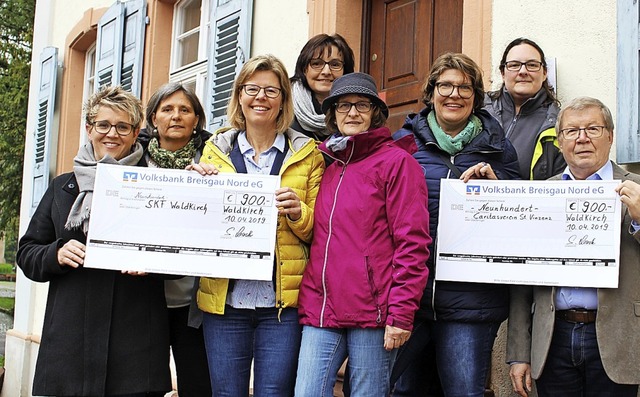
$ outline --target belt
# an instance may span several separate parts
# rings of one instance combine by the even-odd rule
[[[562,310],[556,311],[555,317],[568,322],[575,323],[595,323],[597,315],[597,310],[575,309],[570,309],[568,310]]]

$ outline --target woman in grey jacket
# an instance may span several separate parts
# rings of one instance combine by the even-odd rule
[[[504,52],[500,64],[500,70],[503,80],[501,89],[488,93],[485,97],[485,109],[498,120],[518,154],[521,178],[527,180],[531,179],[544,180],[561,172],[566,165],[559,150],[555,125],[559,108],[559,103],[547,78],[547,66],[543,50],[534,41],[524,38],[518,38],[509,43]]]

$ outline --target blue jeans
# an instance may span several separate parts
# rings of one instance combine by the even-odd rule
[[[487,377],[489,371],[493,346],[500,323],[472,323],[441,321],[436,321],[434,336],[435,338],[436,358],[442,389],[446,397],[483,397]]]
[[[588,396],[599,397],[636,397],[638,390],[638,385],[625,385],[617,384],[610,380],[603,368],[597,342],[595,324],[572,323],[562,320],[556,320],[551,343],[543,371],[536,383],[539,397],[546,397],[560,396],[567,397],[584,397]]]
[[[472,323],[445,321],[440,320],[435,322],[428,320],[422,332],[426,333],[421,344],[426,347],[425,341],[428,337],[428,332],[432,333],[435,350],[437,369],[439,375],[442,391],[446,397],[483,397],[487,377],[489,370],[493,345],[500,323]],[[393,396],[420,396],[425,395],[419,384],[415,384],[415,380],[424,378],[433,374],[424,374],[421,378],[418,371],[426,371],[426,368],[407,368],[407,377],[403,374],[397,384],[397,389]],[[409,365],[420,366],[419,361],[415,360]],[[433,387],[433,392],[438,392],[437,387]],[[411,348],[411,338],[407,347]],[[405,354],[410,352],[403,352],[400,357]],[[425,354],[421,350],[418,354]]]
[[[385,397],[389,395],[391,367],[395,358],[396,350],[389,352],[384,349],[384,328],[368,328],[364,329],[350,328],[320,328],[304,325],[295,392],[296,397],[332,397],[338,370],[348,355],[349,380],[353,397],[363,396],[370,397]]]
[[[287,397],[293,395],[301,335],[301,327],[298,322],[297,308],[284,308],[278,320],[278,308],[238,309],[226,306],[224,315],[218,315],[205,313],[203,319],[204,335],[213,393],[214,397],[240,397],[249,395],[251,364],[254,360],[254,373],[253,396],[258,397],[272,396]]]

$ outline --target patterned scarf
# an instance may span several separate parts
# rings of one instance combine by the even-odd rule
[[[152,138],[149,143],[148,150],[150,158],[157,164],[159,168],[176,169],[183,169],[192,162],[196,153],[196,150],[192,139],[183,147],[174,152],[160,148],[157,138]]]
[[[294,103],[294,113],[301,127],[307,131],[311,132],[321,141],[325,140],[330,134],[326,129],[324,114],[317,114],[314,108],[312,100],[312,94],[301,82],[296,80],[292,84]]]
[[[65,230],[71,230],[80,226],[86,235],[88,228],[97,163],[108,164],[117,164],[131,166],[138,164],[142,157],[144,152],[143,148],[140,143],[136,142],[130,154],[120,160],[116,160],[108,155],[104,156],[100,161],[96,161],[93,147],[91,142],[87,142],[79,151],[74,160],[74,172],[80,192],[72,206],[65,225]]]
[[[432,109],[427,116],[427,120],[429,127],[433,133],[436,140],[441,149],[448,153],[449,155],[453,155],[459,152],[481,132],[483,128],[481,120],[476,116],[472,114],[466,127],[454,137],[452,137],[445,132],[439,125],[436,119],[435,113]]]

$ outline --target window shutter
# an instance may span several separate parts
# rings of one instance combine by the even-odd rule
[[[225,123],[227,105],[231,92],[234,79],[244,63],[250,56],[251,31],[253,0],[216,0],[216,4],[211,6],[210,29],[210,35],[211,51],[208,56],[208,92],[206,105],[209,116],[209,129],[213,131]]]
[[[144,45],[146,21],[146,5],[145,0],[131,0],[126,3],[124,22],[124,40],[122,50],[122,68],[119,83],[125,89],[140,97],[141,93],[141,87]]]
[[[49,144],[52,133],[52,127],[54,115],[56,84],[58,68],[58,49],[54,47],[47,47],[43,49],[40,58],[40,66],[39,87],[35,128],[35,147],[34,160],[33,183],[31,206],[31,214],[35,210],[48,185],[50,173],[49,170],[50,155]]]
[[[119,84],[120,80],[122,64],[122,56],[123,30],[125,11],[125,4],[118,1],[112,5],[100,19],[98,23],[96,47],[96,92],[105,86]]]
[[[640,139],[639,135],[640,101],[640,67],[639,63],[640,51],[640,31],[638,22],[640,18],[640,7],[637,1],[617,0],[617,95],[616,126],[615,130],[616,138],[616,161],[623,164],[640,162]]]

